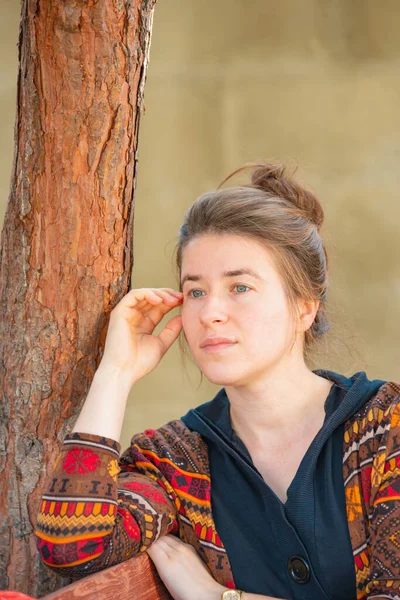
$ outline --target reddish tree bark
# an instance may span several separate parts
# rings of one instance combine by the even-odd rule
[[[19,69],[15,134],[15,151],[10,194],[1,241],[0,268],[0,393],[0,589],[13,589],[39,597],[60,587],[61,581],[38,560],[33,534],[41,487],[47,466],[51,463],[66,432],[71,428],[84,400],[101,357],[110,311],[129,289],[132,265],[133,196],[139,121],[149,52],[154,0],[22,0],[19,48]]]

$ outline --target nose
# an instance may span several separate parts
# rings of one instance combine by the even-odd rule
[[[213,295],[209,294],[203,301],[199,317],[202,324],[206,326],[213,323],[217,322],[223,323],[228,320],[228,316],[225,303],[223,299],[217,295]]]

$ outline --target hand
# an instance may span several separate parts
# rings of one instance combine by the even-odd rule
[[[143,288],[139,289],[133,289],[126,294],[111,312],[102,360],[99,367],[104,366],[115,368],[126,376],[133,383],[152,371],[158,364],[164,355],[177,338],[182,328],[182,320],[180,315],[176,316],[169,321],[157,336],[152,335],[155,328],[166,314],[182,303],[183,293],[169,288]]]
[[[222,594],[227,588],[217,583],[213,578],[207,568],[191,545],[183,542],[173,535],[166,535],[151,545],[147,551],[155,565],[160,577],[170,593],[175,600],[220,600]]]

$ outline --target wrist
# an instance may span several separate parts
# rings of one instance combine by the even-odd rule
[[[100,361],[99,365],[94,375],[94,380],[104,382],[108,382],[111,380],[118,381],[121,387],[127,387],[127,393],[129,393],[130,389],[136,382],[134,378],[131,373],[115,365],[105,362]]]
[[[249,600],[243,591],[236,588],[230,588],[222,586],[220,592],[219,590],[220,595],[220,597],[219,595],[220,600]]]
[[[207,600],[221,600],[222,596],[222,595],[228,588],[220,584],[219,584],[214,580],[213,584],[210,589],[208,593],[204,595],[202,593],[202,598],[198,600],[204,600],[205,597],[206,599]]]

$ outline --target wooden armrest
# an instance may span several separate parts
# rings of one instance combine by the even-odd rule
[[[75,599],[84,600],[127,600],[173,600],[160,578],[153,563],[146,552],[122,563],[88,576],[44,597],[42,600],[71,600]]]
[[[88,576],[42,598],[42,600],[124,600],[173,600],[163,583],[159,577],[155,567],[148,555],[144,553],[117,565]],[[15,592],[8,591],[4,592],[0,591],[0,600],[35,600],[34,598]]]

